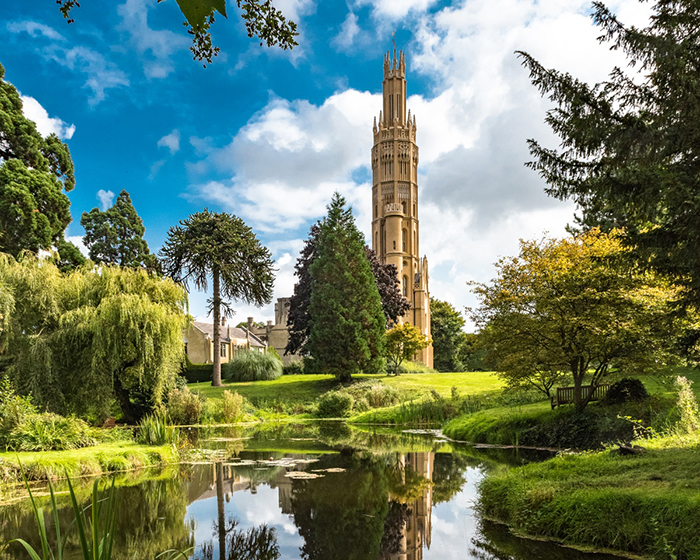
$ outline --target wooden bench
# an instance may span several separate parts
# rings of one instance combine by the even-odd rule
[[[562,404],[569,404],[574,402],[574,387],[559,387],[556,392],[556,396],[550,397],[551,405],[552,409]],[[594,401],[601,400],[607,392],[611,384],[601,384],[596,386],[590,401]],[[590,394],[592,389],[591,385],[581,386],[581,397],[585,400]]]

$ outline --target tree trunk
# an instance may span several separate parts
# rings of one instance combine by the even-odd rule
[[[213,279],[213,343],[213,367],[212,386],[218,387],[222,386],[221,377],[221,350],[220,329],[221,325],[220,310],[220,276],[218,267],[214,267],[212,271]]]
[[[226,525],[224,503],[223,480],[223,476],[224,476],[222,463],[218,462],[215,466],[216,472],[217,511],[217,522],[219,546],[219,560],[226,560]]]
[[[585,371],[582,371],[580,360],[577,359],[574,366],[572,367],[572,371],[574,383],[574,405],[576,413],[581,413],[585,407],[586,403],[583,402],[582,393],[582,385]]]

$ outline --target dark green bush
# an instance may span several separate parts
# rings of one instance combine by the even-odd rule
[[[299,375],[304,373],[304,370],[302,362],[293,362],[283,366],[282,371],[283,375]]]
[[[606,404],[620,404],[631,401],[643,401],[650,397],[646,389],[641,380],[634,378],[625,378],[613,383],[602,401]]]
[[[226,380],[235,382],[273,380],[279,378],[282,374],[282,363],[278,358],[268,352],[262,353],[254,351],[245,351],[236,354],[231,362],[222,365],[222,375]]]
[[[194,383],[207,381],[211,381],[213,376],[213,364],[193,364],[187,356],[186,359],[183,370],[182,375],[186,378],[188,383]]]
[[[340,391],[330,391],[321,396],[318,405],[318,416],[326,418],[337,418],[349,416],[353,408],[354,400],[350,394]]]

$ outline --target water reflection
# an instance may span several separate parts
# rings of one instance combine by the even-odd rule
[[[184,465],[144,480],[120,481],[118,532],[115,560],[125,558],[151,559],[165,549],[187,550],[190,560],[424,560],[471,559],[488,560],[581,560],[613,558],[587,555],[553,545],[519,539],[500,526],[479,521],[473,510],[479,481],[491,464],[504,462],[503,450],[489,450],[485,454],[466,447],[453,448],[443,442],[413,434],[395,434],[350,430],[346,425],[324,425],[308,427],[278,426],[250,435],[239,430],[195,435],[196,441],[216,449],[218,462]],[[0,508],[0,535],[32,539],[36,529],[27,503]],[[0,557],[5,560],[27,557],[13,546]],[[76,539],[69,543],[67,559],[77,557]],[[527,459],[510,451],[508,462],[519,463]],[[61,515],[66,524],[71,520],[66,500]],[[84,501],[88,500],[89,483],[85,485]]]

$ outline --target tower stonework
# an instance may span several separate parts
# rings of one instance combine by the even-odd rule
[[[405,57],[403,52],[386,53],[384,61],[383,107],[374,123],[373,130],[374,142],[371,153],[372,171],[372,246],[382,262],[396,265],[403,296],[410,302],[411,308],[400,321],[411,323],[427,336],[431,336],[427,257],[419,257],[418,187],[417,182],[418,148],[416,144],[416,119],[406,107]],[[417,360],[431,367],[433,363],[433,349],[431,345],[416,356]]]

